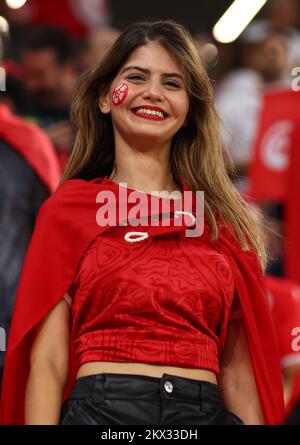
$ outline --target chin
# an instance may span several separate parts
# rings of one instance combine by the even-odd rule
[[[160,127],[153,125],[149,125],[145,124],[147,125],[142,126],[138,129],[136,125],[132,128],[132,134],[136,135],[137,137],[139,136],[147,138],[156,137],[166,139],[172,138],[176,133],[179,130],[175,129],[172,131],[173,130],[166,126],[162,125]]]
[[[172,139],[172,136],[168,136],[165,131],[159,132],[150,130],[146,132],[134,132],[133,131],[132,136],[137,140],[141,139],[139,140],[152,141],[150,140],[158,142],[161,141],[162,143],[166,142],[166,140]]]

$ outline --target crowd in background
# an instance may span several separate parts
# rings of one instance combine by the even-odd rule
[[[98,21],[90,16],[90,24],[83,29],[73,28],[69,24],[29,24],[23,27],[20,39],[20,23],[11,17],[11,38],[2,35],[2,66],[5,70],[6,89],[0,93],[0,303],[0,326],[8,332],[20,273],[39,207],[54,189],[71,153],[76,135],[70,116],[70,103],[72,94],[81,75],[99,61],[118,36],[121,31],[110,26],[110,15],[106,7]],[[206,65],[215,89],[217,106],[222,123],[222,133],[224,153],[232,179],[245,198],[255,202],[262,210],[265,218],[264,233],[269,256],[266,281],[266,286],[279,343],[286,399],[295,406],[300,396],[300,340],[292,349],[293,329],[300,326],[300,273],[290,274],[286,264],[289,239],[287,232],[287,206],[290,189],[286,184],[286,196],[255,192],[255,153],[264,137],[262,133],[262,120],[278,109],[283,113],[280,122],[291,120],[295,123],[297,136],[300,129],[296,106],[293,119],[290,102],[285,103],[284,94],[294,94],[296,103],[300,105],[297,83],[292,73],[293,68],[300,67],[300,11],[296,0],[271,0],[267,18],[252,21],[235,44],[227,45],[217,44],[209,34],[199,31],[193,35],[201,57]],[[0,352],[0,384],[5,354]],[[268,105],[270,96],[276,102],[269,111]],[[282,133],[278,132],[273,138],[275,144]],[[293,271],[300,267],[293,264]]]

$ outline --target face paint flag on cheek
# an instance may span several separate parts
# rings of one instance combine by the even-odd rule
[[[115,106],[118,106],[122,104],[126,97],[128,93],[128,88],[127,84],[123,83],[117,85],[113,92],[112,101]]]

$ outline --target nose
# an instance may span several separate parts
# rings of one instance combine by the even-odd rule
[[[161,100],[162,98],[162,88],[159,82],[154,80],[148,82],[143,93],[143,99],[148,100],[146,99],[155,100]]]

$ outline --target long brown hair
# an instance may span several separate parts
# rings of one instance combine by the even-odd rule
[[[114,134],[110,115],[101,113],[98,104],[100,92],[107,88],[134,50],[154,40],[163,46],[180,66],[190,100],[190,106],[188,116],[188,124],[180,129],[174,137],[171,145],[170,162],[171,171],[176,182],[181,177],[193,191],[202,190],[205,194],[205,211],[210,223],[213,239],[217,239],[219,233],[216,215],[234,228],[243,249],[249,249],[249,241],[257,254],[263,269],[266,262],[266,255],[261,232],[258,212],[240,196],[228,177],[225,165],[220,135],[220,120],[214,104],[214,92],[203,63],[190,35],[183,26],[171,20],[135,23],[126,28],[100,62],[86,73],[81,80],[72,101],[71,113],[72,119],[78,130],[74,148],[60,184],[68,179],[75,178],[90,180],[96,177],[109,176],[113,170],[115,157]]]

